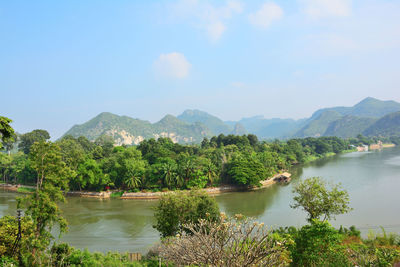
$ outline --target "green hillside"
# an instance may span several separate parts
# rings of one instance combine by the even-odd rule
[[[220,119],[218,117],[214,116],[202,111],[198,110],[185,110],[181,115],[177,116],[178,119],[187,123],[192,124],[196,123],[197,122],[201,123],[205,126],[215,135],[217,135],[221,133],[224,134],[228,134],[232,132],[234,128],[226,124]]]
[[[295,134],[295,136],[300,137],[316,137],[324,135],[328,128],[331,123],[341,118],[342,116],[341,114],[336,111],[332,110],[327,110],[323,112],[322,112],[318,117],[310,121],[301,129]]]
[[[349,115],[361,117],[370,117],[379,118],[387,114],[395,112],[400,110],[400,103],[393,101],[384,101],[376,99],[371,97],[368,97],[361,101],[357,104],[351,107],[340,107],[326,108],[318,110],[314,113],[310,119],[312,120],[318,117],[322,113],[326,111],[335,111],[344,116]]]
[[[400,112],[394,112],[383,117],[378,120],[364,131],[363,134],[367,136],[399,136],[400,134]]]
[[[75,137],[84,136],[91,140],[94,140],[103,134],[112,136],[117,144],[121,145],[122,144],[137,144],[143,140],[148,138],[169,137],[175,142],[185,143],[200,142],[206,136],[212,136],[211,132],[205,126],[200,123],[189,124],[182,121],[171,115],[167,115],[157,123],[151,124],[150,122],[132,118],[125,116],[120,116],[110,113],[104,112],[94,118],[83,124],[74,126],[64,134],[67,135],[71,135]]]
[[[366,129],[373,124],[377,120],[374,118],[366,118],[347,115],[329,124],[328,128],[324,134],[324,136],[335,136],[345,138],[355,137]]]

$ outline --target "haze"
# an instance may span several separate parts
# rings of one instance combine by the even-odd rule
[[[22,133],[39,128],[48,130],[54,138],[58,138],[74,124],[82,123],[104,111],[155,121],[168,113],[177,115],[187,108],[201,109],[225,120],[237,120],[243,117],[262,115],[266,117],[297,118],[307,117],[318,108],[330,106],[351,106],[368,96],[386,100],[400,101],[399,51],[400,45],[400,2],[387,0],[372,1],[328,0],[268,1],[187,1],[1,1],[0,6],[0,114],[14,120],[13,127]]]

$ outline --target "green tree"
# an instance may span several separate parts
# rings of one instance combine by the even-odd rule
[[[290,247],[292,258],[292,266],[303,266],[307,267],[326,266],[330,266],[334,267],[339,266],[355,266],[350,264],[346,256],[344,247],[340,245],[343,236],[327,222],[321,222],[317,220],[313,220],[310,225],[303,226],[295,235],[294,241],[294,245]]]
[[[100,135],[95,141],[95,143],[96,145],[101,147],[102,149],[103,155],[101,156],[107,157],[111,155],[114,145],[114,138],[108,135]]]
[[[41,265],[41,257],[53,238],[51,232],[55,223],[59,225],[60,234],[67,230],[67,225],[66,221],[62,216],[57,203],[65,201],[64,194],[68,189],[68,177],[70,177],[70,170],[62,160],[62,156],[59,146],[51,142],[47,142],[41,141],[40,143],[36,142],[31,147],[29,157],[32,167],[37,173],[36,189],[33,194],[19,200],[18,206],[23,205],[26,209],[26,214],[32,218],[33,224],[33,236],[26,241],[30,243],[31,251],[31,255],[30,259],[31,265]]]
[[[341,189],[340,184],[331,184],[329,188],[326,182],[318,177],[311,177],[313,178],[308,178],[300,182],[293,190],[295,204],[291,205],[292,208],[301,208],[307,212],[308,214],[307,220],[310,222],[323,216],[323,221],[332,219],[337,215],[346,213],[350,211],[349,202],[349,196],[347,191]]]
[[[171,161],[168,161],[162,164],[162,175],[164,182],[164,184],[168,186],[170,188],[176,180],[177,172],[176,174],[177,168],[177,166],[175,162]]]
[[[156,220],[156,225],[152,226],[159,231],[162,237],[173,236],[175,235],[184,229],[184,225],[190,223],[197,223],[201,219],[206,219],[212,221],[217,221],[220,215],[218,205],[214,198],[208,196],[205,192],[197,191],[190,191],[190,193],[179,192],[177,193],[170,193],[162,196],[155,209],[154,215]]]
[[[10,216],[5,216],[0,219],[0,258],[4,256],[12,257],[17,260],[16,256],[20,253],[23,254],[28,251],[28,247],[26,242],[20,242],[21,245],[16,247],[17,251],[14,251],[14,254],[12,256],[12,249],[18,233],[18,222],[16,217]],[[23,216],[21,219],[21,240],[25,240],[29,238],[32,233],[32,221],[29,216]]]
[[[57,144],[61,149],[62,157],[62,159],[66,164],[69,167],[73,170],[76,171],[79,165],[79,164],[83,162],[85,158],[85,152],[83,148],[79,142],[71,137],[69,138],[64,138],[60,140]]]
[[[20,142],[18,146],[19,150],[24,152],[25,154],[29,154],[31,146],[36,142],[43,142],[51,138],[49,134],[46,130],[42,130],[38,129],[36,130],[31,131],[33,132],[26,133],[20,136]]]
[[[94,190],[98,191],[104,189],[104,186],[108,184],[109,182],[108,176],[103,174],[103,172],[98,163],[92,159],[88,158],[79,165],[77,172],[77,176],[71,181],[73,185],[79,188],[79,190],[85,189]]]
[[[214,184],[217,177],[217,169],[215,165],[213,164],[211,160],[207,159],[206,158],[206,163],[204,167],[204,172],[208,180],[210,186]]]
[[[227,171],[233,182],[239,185],[252,186],[260,186],[260,181],[266,178],[267,173],[264,166],[257,157],[255,153],[249,154],[251,155],[245,154],[237,153],[232,159],[229,163],[228,171]]]
[[[10,125],[10,124],[12,121],[11,119],[4,117],[0,116],[0,151],[3,147],[3,142],[7,142],[8,141],[15,135],[14,130]]]

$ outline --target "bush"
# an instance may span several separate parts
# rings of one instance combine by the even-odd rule
[[[163,195],[155,209],[155,213],[156,223],[153,227],[159,231],[162,237],[173,236],[185,229],[182,226],[189,223],[197,223],[201,219],[206,219],[211,221],[215,221],[219,219],[219,210],[218,205],[214,198],[208,196],[205,192],[197,191],[190,191],[189,193],[183,192],[175,192]]]
[[[160,256],[172,262],[178,266],[283,266],[287,266],[290,260],[285,245],[285,241],[281,239],[278,235],[274,234],[261,224],[254,222],[249,219],[241,219],[239,216],[235,219],[226,220],[223,215],[220,221],[213,222],[202,219],[197,223],[190,223],[183,226],[187,231],[180,236],[174,237],[164,240],[160,248],[158,248]]]
[[[296,234],[294,238],[295,243],[290,248],[293,261],[293,266],[351,266],[346,256],[344,247],[340,245],[343,238],[343,236],[327,222],[322,222],[317,220],[313,220],[310,225],[303,226]]]
[[[122,197],[122,196],[124,193],[124,191],[120,191],[116,192],[112,192],[110,196],[110,197],[119,198],[117,197]]]

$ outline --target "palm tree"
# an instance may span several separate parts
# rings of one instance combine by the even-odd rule
[[[175,179],[176,175],[176,165],[170,162],[167,162],[162,164],[162,173],[164,180],[164,181],[168,188],[172,185]]]
[[[181,167],[182,169],[182,177],[185,181],[187,183],[191,177],[194,171],[195,167],[193,163],[192,159],[188,158],[183,163]]]
[[[209,181],[209,183],[211,186],[214,182],[214,179],[216,175],[217,168],[216,167],[210,160],[205,167],[205,172],[207,177]]]
[[[128,188],[128,189],[132,189],[136,188],[141,184],[141,180],[139,176],[138,176],[132,175],[134,176],[127,177],[125,178],[124,183]]]

